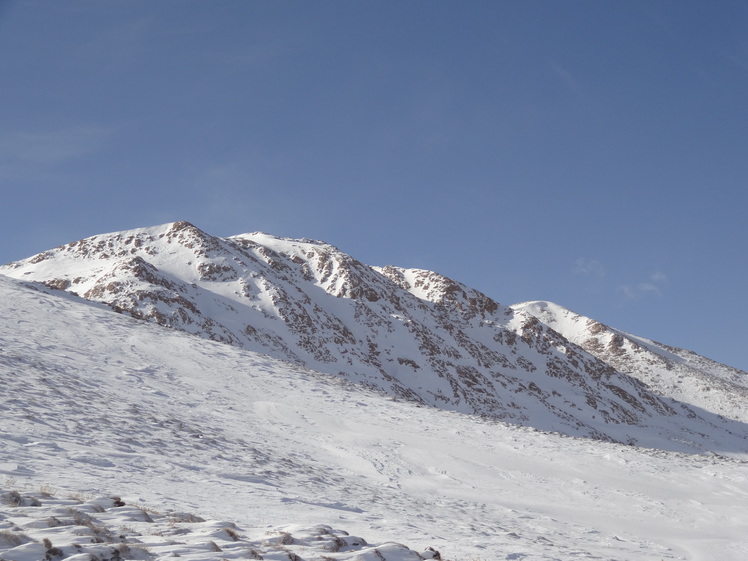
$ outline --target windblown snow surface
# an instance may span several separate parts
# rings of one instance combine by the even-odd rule
[[[158,559],[177,556],[187,559],[320,559],[397,561],[435,557],[457,561],[506,559],[545,560],[596,559],[631,560],[697,559],[742,560],[748,558],[748,498],[747,463],[743,454],[686,454],[565,436],[401,400],[250,351],[135,320],[63,292],[48,293],[0,274],[0,559],[22,561],[42,559]]]

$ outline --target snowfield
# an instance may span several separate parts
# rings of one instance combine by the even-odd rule
[[[139,321],[59,291],[40,290],[0,274],[0,420],[0,559],[22,561],[42,559],[159,559],[178,555],[186,559],[320,559],[397,561],[433,557],[460,561],[506,559],[747,560],[748,457],[741,453],[692,455],[571,437],[400,400],[371,389],[242,349]]]
[[[114,310],[142,320],[273,357],[303,368],[333,375],[406,400],[451,411],[484,416],[541,430],[685,453],[748,454],[748,420],[744,405],[748,396],[748,374],[682,350],[669,348],[626,335],[548,302],[508,308],[475,289],[428,270],[368,266],[327,243],[305,239],[281,238],[258,232],[224,238],[213,236],[182,220],[164,225],[98,235],[55,248],[0,267],[0,273],[105,304]]]

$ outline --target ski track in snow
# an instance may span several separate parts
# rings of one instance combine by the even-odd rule
[[[68,297],[44,294],[0,276],[2,330],[0,334],[0,419],[0,484],[29,494],[45,486],[89,496],[121,496],[124,501],[236,524],[242,533],[255,536],[327,525],[361,536],[374,545],[396,540],[419,552],[432,545],[446,559],[611,559],[622,560],[705,559],[740,560],[748,559],[746,462],[721,457],[686,455],[571,438],[404,402],[339,380],[246,351],[129,319]],[[3,504],[0,523],[21,513]],[[300,557],[318,559],[323,553],[306,548]],[[333,559],[353,559],[352,553],[325,553]]]

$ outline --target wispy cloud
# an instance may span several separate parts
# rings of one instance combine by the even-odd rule
[[[577,81],[569,71],[564,67],[554,62],[551,62],[551,68],[553,73],[573,95],[581,95],[581,89]]]
[[[667,277],[664,273],[660,272],[656,272],[651,276],[651,280],[654,282],[662,284],[667,283]]]
[[[599,280],[603,279],[606,274],[605,267],[598,260],[581,257],[576,260],[573,270],[574,274],[588,277]]]
[[[0,136],[0,148],[3,160],[23,162],[39,165],[52,165],[64,163],[90,154],[98,150],[109,135],[110,131],[101,127],[91,126],[75,126],[69,128],[46,131],[9,133]]]
[[[86,157],[99,151],[107,142],[113,131],[104,127],[79,125],[61,129],[41,131],[23,131],[0,134],[0,177],[9,180],[32,180],[45,177],[67,163]]]
[[[633,284],[628,284],[620,285],[617,289],[618,293],[628,300],[634,300],[639,299],[648,295],[662,296],[664,289],[668,282],[667,276],[661,272],[655,272],[645,281]]]
[[[586,289],[602,290],[606,292],[613,291],[627,300],[633,301],[650,296],[662,296],[668,284],[668,278],[662,271],[656,271],[639,282],[622,284],[614,278],[610,278],[605,266],[599,261],[592,258],[580,257],[576,259],[572,270],[573,274],[586,280]]]

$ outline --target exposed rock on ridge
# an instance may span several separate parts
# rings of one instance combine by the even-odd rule
[[[527,311],[503,306],[483,294],[436,273],[423,270],[367,266],[330,245],[312,240],[296,240],[255,233],[223,238],[213,237],[185,221],[162,226],[89,237],[0,268],[0,273],[74,293],[136,317],[218,341],[257,351],[382,389],[393,395],[437,407],[487,415],[548,430],[632,443],[643,442],[641,427],[652,426],[678,440],[699,441],[699,433],[673,418],[700,418],[697,412],[652,393],[640,379],[617,370],[614,363],[581,347]],[[719,419],[701,417],[699,423],[720,424]]]
[[[726,366],[687,350],[677,348],[623,332],[550,302],[537,301],[515,305],[512,309],[534,315],[542,322],[585,350],[618,370],[639,379],[657,394],[700,406],[710,412],[748,423],[748,411],[745,406],[748,401],[748,373]]]

